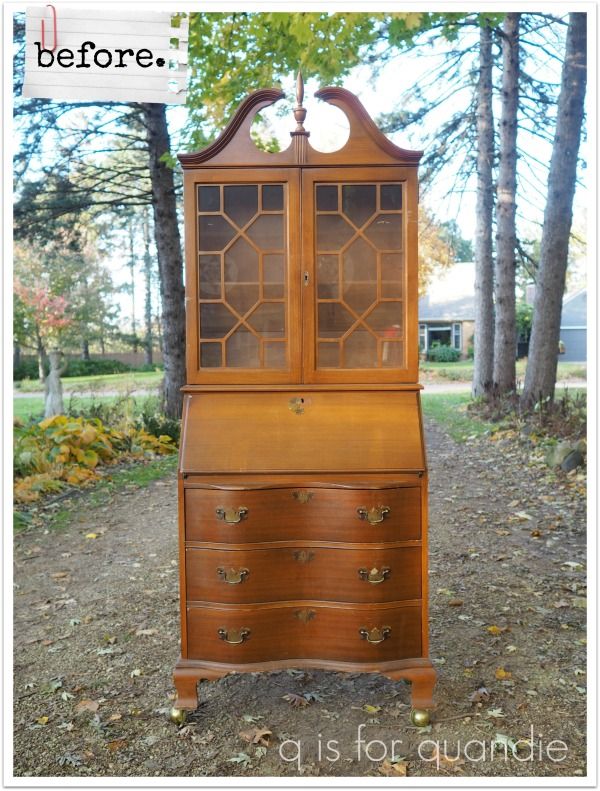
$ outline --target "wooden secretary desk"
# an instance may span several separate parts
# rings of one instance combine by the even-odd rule
[[[321,89],[316,96],[342,109],[349,119],[350,138],[340,150],[326,154],[311,148],[304,125],[303,86],[299,76],[291,147],[275,154],[257,149],[249,131],[256,112],[282,98],[280,90],[260,90],[247,97],[221,136],[203,151],[178,156],[185,171],[187,366],[179,473],[182,652],[173,675],[177,692],[172,718],[181,722],[187,709],[197,708],[197,682],[237,672],[303,667],[380,673],[412,682],[413,723],[426,724],[436,676],[428,657],[427,565],[427,476],[419,396],[417,318],[417,168],[421,153],[397,148],[377,128],[355,96],[339,87]]]

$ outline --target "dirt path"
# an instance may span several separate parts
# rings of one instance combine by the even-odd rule
[[[522,775],[543,776],[585,774],[585,499],[582,476],[555,476],[530,456],[531,450],[510,439],[495,444],[486,438],[458,445],[433,423],[427,428],[431,484],[431,654],[439,670],[436,723],[424,732],[409,726],[408,687],[376,676],[297,671],[233,676],[201,687],[202,706],[181,732],[167,720],[172,690],[170,674],[178,652],[178,608],[175,480],[159,481],[142,490],[124,490],[102,506],[88,508],[83,498],[76,521],[62,531],[21,533],[15,542],[15,775],[24,776],[378,775],[385,748],[389,759],[393,740],[399,769],[413,776],[450,773],[466,776]],[[530,738],[533,726],[534,756],[524,742],[516,756],[504,761],[503,742]],[[249,744],[238,734],[256,728],[271,731],[269,747]],[[315,694],[311,705],[294,709],[283,697],[285,693]],[[356,743],[359,727],[364,743],[358,756]],[[500,733],[492,761],[490,745]]]

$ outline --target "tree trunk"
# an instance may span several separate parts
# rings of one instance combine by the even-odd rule
[[[587,72],[586,50],[587,36],[586,12],[570,13],[557,114],[556,128],[548,178],[548,191],[543,226],[539,267],[535,290],[533,320],[523,398],[529,407],[539,400],[554,397],[560,335],[560,325],[568,256],[569,239],[572,221],[572,209],[576,182],[577,162],[583,122]]]
[[[186,374],[185,363],[185,301],[183,281],[183,263],[177,214],[173,171],[160,158],[171,149],[166,117],[165,106],[161,104],[141,104],[147,129],[153,204],[154,229],[160,280],[163,326],[163,348],[165,372],[164,381],[164,397],[165,413],[170,417],[181,417],[182,397],[180,389],[185,383]]]
[[[38,332],[36,338],[37,349],[38,375],[40,383],[44,384],[45,380],[45,370],[46,354],[42,339]]]
[[[45,404],[44,417],[46,418],[64,414],[63,393],[61,379],[61,375],[66,371],[66,362],[63,358],[62,352],[58,350],[51,350],[48,355],[50,366],[50,370],[44,381],[45,389]]]
[[[19,367],[21,363],[21,348],[18,343],[14,343],[13,348],[13,370]]]
[[[150,253],[150,241],[149,218],[146,213],[143,224],[144,238],[144,265],[145,289],[145,363],[152,366],[153,360],[152,314],[152,294],[151,290],[152,280],[152,261]]]
[[[473,397],[487,396],[491,391],[493,378],[494,332],[493,275],[494,269],[492,231],[494,202],[493,185],[494,137],[492,101],[492,28],[487,24],[480,27],[480,45],[479,56],[480,70],[477,91],[477,196],[475,242],[475,319],[474,366],[472,390]]]
[[[500,159],[497,190],[496,281],[494,359],[493,383],[494,393],[500,395],[516,390],[516,358],[517,344],[515,287],[516,273],[516,227],[515,223],[516,207],[517,123],[519,79],[519,13],[508,13],[504,21],[502,40],[503,63],[502,86],[502,104],[500,130]]]
[[[132,340],[133,352],[137,353],[138,349],[137,328],[136,324],[135,301],[135,247],[134,230],[132,221],[130,219],[129,226],[130,260],[129,259],[130,277],[130,285],[132,316]]]
[[[90,361],[89,341],[87,338],[83,338],[81,344],[81,359],[86,361]]]

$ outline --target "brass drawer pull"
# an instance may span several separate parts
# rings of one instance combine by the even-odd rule
[[[371,525],[381,523],[388,516],[391,510],[388,506],[378,506],[368,509],[364,507],[359,507],[357,510],[358,515],[361,520],[367,520]]]
[[[372,644],[379,644],[388,638],[391,632],[391,627],[387,626],[383,626],[380,628],[375,627],[369,631],[366,627],[358,630],[361,638]]]
[[[243,643],[250,635],[251,633],[250,629],[246,628],[234,629],[228,630],[225,628],[220,628],[218,631],[219,638],[224,641],[230,644],[235,645]]]
[[[217,567],[217,575],[224,581],[229,584],[241,584],[249,574],[249,570],[246,568],[241,568],[237,570],[232,568]]]
[[[358,571],[358,574],[361,579],[373,584],[379,584],[385,581],[389,576],[391,569],[384,565],[380,570],[375,567],[370,570],[361,567]]]
[[[295,550],[293,553],[294,559],[298,562],[303,563],[307,563],[314,559],[315,553],[309,550]]]
[[[245,507],[240,507],[236,509],[231,508],[227,509],[220,507],[215,510],[215,512],[218,519],[223,521],[228,524],[237,524],[246,518],[249,509]]]

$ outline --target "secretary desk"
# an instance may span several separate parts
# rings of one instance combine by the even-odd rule
[[[177,696],[171,718],[179,722],[198,705],[197,682],[236,672],[268,671],[296,667],[382,674],[410,681],[414,723],[427,724],[436,674],[428,657],[427,561],[427,476],[418,381],[417,289],[417,167],[422,152],[400,149],[381,133],[356,97],[341,87],[322,88],[315,96],[343,110],[351,130],[345,146],[327,154],[312,148],[306,128],[302,78],[298,77],[290,147],[275,153],[259,150],[250,137],[254,115],[283,96],[279,89],[260,90],[248,96],[217,140],[202,151],[178,155],[184,171],[187,353],[178,483],[181,611],[181,656],[173,673]]]

